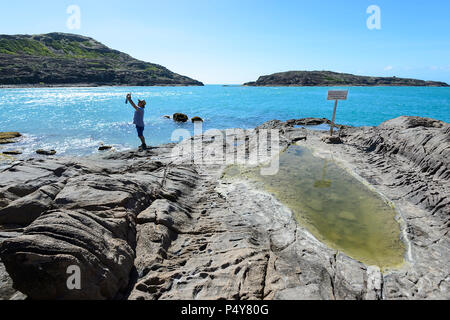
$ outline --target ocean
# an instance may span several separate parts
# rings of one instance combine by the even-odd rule
[[[450,122],[450,88],[418,87],[359,87],[341,88],[319,87],[252,87],[209,85],[204,87],[123,87],[0,89],[0,131],[17,131],[25,135],[17,144],[3,146],[3,150],[21,150],[25,155],[32,154],[38,149],[55,149],[59,155],[86,155],[98,152],[98,147],[101,143],[114,146],[118,151],[134,148],[140,145],[135,128],[132,124],[134,111],[130,105],[125,104],[126,94],[131,92],[135,101],[139,98],[147,101],[145,120],[146,125],[145,134],[149,146],[172,142],[172,133],[177,129],[186,129],[193,133],[193,123],[177,124],[163,117],[178,112],[184,113],[191,117],[198,116],[204,119],[203,129],[253,128],[271,119],[285,120],[308,117],[332,118],[334,102],[327,100],[327,90],[349,89],[349,100],[339,102],[336,123],[355,126],[374,126],[393,118],[404,115],[428,117]]]

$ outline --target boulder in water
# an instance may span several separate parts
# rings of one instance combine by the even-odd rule
[[[10,150],[12,151],[3,151],[2,153],[5,155],[19,155],[23,153],[20,151],[14,150]]]
[[[204,122],[202,118],[198,117],[194,117],[190,120],[194,123],[195,122]]]
[[[173,116],[173,120],[176,122],[187,122],[188,120],[189,119],[187,115],[180,113],[175,113]]]
[[[40,149],[36,151],[37,154],[51,156],[56,154],[57,152],[54,150],[46,150]]]

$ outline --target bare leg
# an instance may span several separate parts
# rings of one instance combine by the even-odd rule
[[[146,145],[145,137],[141,136],[142,137],[139,137],[143,145]]]

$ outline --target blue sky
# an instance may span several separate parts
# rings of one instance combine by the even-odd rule
[[[366,75],[409,77],[450,82],[450,1],[446,0],[343,0],[339,1],[323,0],[159,0],[107,0],[37,1],[15,0],[2,3],[0,13],[0,34],[34,34],[58,31],[76,33],[89,36],[115,49],[126,52],[139,59],[163,65],[176,72],[210,84],[238,84],[255,80],[261,75],[290,70],[328,70]],[[68,5],[78,5],[81,10],[81,30],[69,30],[65,24],[70,15],[66,12]],[[366,23],[370,15],[365,12],[370,5],[378,5],[381,10],[381,30],[368,30]]]

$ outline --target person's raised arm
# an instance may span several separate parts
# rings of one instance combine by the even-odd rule
[[[127,98],[131,105],[135,110],[138,110],[138,106],[136,106],[136,104],[132,101],[131,94],[129,94],[128,93]]]

